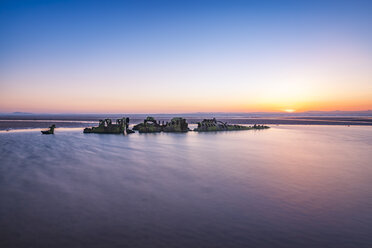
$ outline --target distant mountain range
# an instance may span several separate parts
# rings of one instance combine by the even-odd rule
[[[13,112],[8,114],[15,115],[31,115],[34,113],[24,112]]]

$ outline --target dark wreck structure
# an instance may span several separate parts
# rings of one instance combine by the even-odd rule
[[[176,118],[172,118],[171,121],[166,123],[163,127],[163,131],[166,132],[186,132],[190,130],[188,127],[188,123],[187,123],[186,119],[179,117],[174,117]]]
[[[129,129],[129,118],[120,118],[122,119],[117,119],[115,124],[113,124],[111,119],[99,120],[99,126],[97,127],[85,128],[83,132],[86,133],[93,133],[114,134],[129,134],[135,132]]]
[[[170,122],[163,123],[165,122],[163,120],[161,123],[157,121],[152,117],[147,117],[144,121],[143,123],[136,124],[133,128],[133,130],[138,130],[140,134],[141,133],[148,133],[163,132],[185,132],[189,131],[188,124],[185,119],[180,117],[172,118]]]
[[[162,121],[158,121],[153,117],[148,116],[144,121],[138,124],[133,127],[133,130],[129,129],[129,118],[125,118],[117,119],[115,124],[110,120],[112,119],[99,120],[99,127],[84,128],[84,133],[118,134],[127,134],[134,133],[134,129],[140,133],[147,133],[170,132],[186,132],[191,131],[188,127],[186,119],[179,117],[172,118],[171,120],[166,122]],[[218,121],[214,118],[212,119],[205,119],[198,123],[198,127],[193,130],[197,132],[220,131],[250,130],[263,129],[269,128],[268,126],[260,125],[247,126],[239,125],[227,124],[227,122]],[[42,132],[49,132],[53,133],[54,127],[52,125],[51,130]]]
[[[41,131],[42,134],[54,134],[54,130],[56,126],[55,124],[54,124],[50,126],[49,129],[50,130]]]
[[[143,123],[140,123],[134,126],[133,129],[139,131],[139,133],[148,133],[161,132],[162,130],[162,126],[159,121],[158,123],[153,117],[147,117],[144,121]]]
[[[227,124],[226,122],[218,121],[215,118],[211,119],[205,119],[201,122],[198,122],[198,127],[193,130],[198,132],[217,131],[229,131],[242,130],[261,129],[265,129],[269,128],[268,126],[260,125],[249,126],[235,125]]]

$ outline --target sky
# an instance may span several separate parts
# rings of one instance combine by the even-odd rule
[[[279,0],[267,1],[206,1],[146,1],[142,0],[132,1],[36,1],[0,0],[0,112],[67,113],[166,113],[221,112],[331,111],[336,110],[355,111],[372,109],[372,1],[283,1]]]

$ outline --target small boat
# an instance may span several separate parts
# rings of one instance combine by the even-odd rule
[[[49,130],[41,131],[42,134],[54,134],[54,130],[56,126],[53,124],[53,125],[49,127]]]

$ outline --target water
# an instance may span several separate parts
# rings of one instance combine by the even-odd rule
[[[270,130],[209,133],[199,133],[173,134],[169,133],[120,135],[83,134],[81,129],[56,129],[56,135],[41,135],[39,131],[0,132],[0,247],[224,247],[372,247],[372,128],[357,126],[273,126]]]

